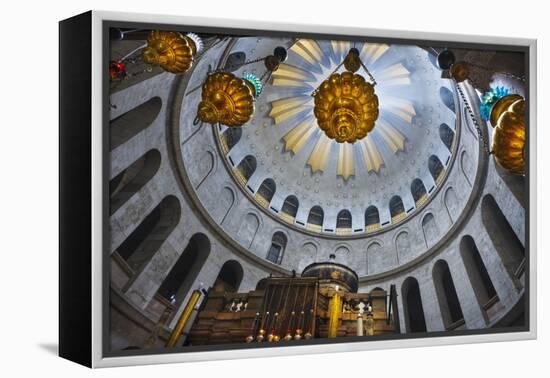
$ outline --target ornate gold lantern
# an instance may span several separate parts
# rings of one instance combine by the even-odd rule
[[[503,113],[508,110],[511,105],[519,100],[524,99],[520,95],[516,94],[511,94],[502,97],[495,102],[491,109],[490,114],[490,120],[492,127],[496,127],[498,123],[498,120]]]
[[[495,127],[493,135],[492,152],[497,163],[512,173],[519,174],[525,174],[525,134],[526,130],[525,121],[525,101],[520,95],[509,95],[500,99],[493,107],[491,114],[491,122]]]
[[[262,86],[259,80],[253,75],[246,75],[245,78],[239,78],[228,72],[216,72],[208,76],[202,87],[202,100],[198,107],[197,119],[205,123],[214,124],[218,122],[230,127],[236,127],[241,126],[250,120],[253,114],[255,97],[260,94]]]
[[[365,81],[361,75],[350,72],[345,72],[341,74],[335,73],[321,84],[314,97],[314,114],[317,119],[319,126],[329,138],[333,139],[340,143],[346,142],[351,143],[364,138],[373,129],[379,114],[378,105],[378,98],[374,91],[374,85]]]
[[[180,74],[186,72],[192,66],[195,56],[202,48],[203,44],[199,36],[193,33],[189,33],[186,35],[177,32],[163,31],[152,31],[147,40],[147,44],[142,54],[144,62],[153,65],[158,65],[164,70],[176,74]]]
[[[194,123],[196,124],[200,121],[211,124],[220,123],[230,127],[237,127],[242,126],[251,119],[254,111],[254,103],[256,98],[261,94],[264,85],[270,77],[272,73],[278,69],[280,63],[284,61],[287,56],[287,52],[285,48],[280,46],[275,48],[273,54],[263,58],[246,62],[233,69],[235,69],[259,62],[263,60],[266,70],[260,78],[253,74],[246,74],[240,78],[229,72],[220,71],[209,74],[202,86],[202,100],[199,104],[197,114]]]

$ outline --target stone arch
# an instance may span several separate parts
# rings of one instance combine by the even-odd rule
[[[299,206],[299,202],[296,196],[292,195],[288,195],[285,199],[281,208],[281,212],[293,218],[295,218],[297,214]]]
[[[220,194],[219,198],[217,202],[218,204],[217,209],[219,209],[219,214],[221,215],[221,219],[219,221],[220,226],[224,222],[232,208],[234,204],[235,198],[235,194],[232,188],[225,186],[222,190]]]
[[[464,235],[461,240],[459,247],[461,257],[465,267],[470,282],[479,305],[482,309],[486,311],[490,304],[497,300],[498,300],[497,293],[475,242],[473,238],[469,235]]]
[[[110,192],[110,215],[114,214],[122,206],[136,193],[146,184],[148,183],[157,172],[161,163],[161,155],[158,150],[152,149],[143,155],[116,176],[110,180],[109,188]]]
[[[367,274],[373,274],[389,270],[395,266],[397,262],[396,259],[396,255],[393,250],[384,250],[382,242],[376,239],[367,246]]]
[[[461,306],[449,267],[445,260],[438,260],[435,264],[432,271],[433,280],[440,309],[444,325],[447,330],[455,329],[463,323],[464,318]]]
[[[421,294],[418,282],[414,277],[407,277],[403,283],[401,289],[403,305],[405,325],[407,333],[426,332],[427,330]]]
[[[395,245],[397,254],[398,262],[401,263],[411,260],[412,256],[412,252],[410,239],[408,231],[403,230],[398,233],[395,239]]]
[[[417,178],[412,181],[411,186],[411,193],[417,207],[421,206],[426,201],[427,197],[427,191],[425,186],[422,180],[418,178]]]
[[[495,169],[498,175],[502,180],[513,195],[523,208],[525,208],[525,195],[527,192],[526,184],[524,175],[514,174],[510,172],[503,168],[495,161],[494,163]]]
[[[444,167],[441,161],[438,156],[434,155],[429,156],[428,164],[428,168],[431,175],[436,183],[440,183],[442,176],[444,172]]]
[[[371,205],[366,209],[365,214],[365,227],[366,231],[372,231],[377,229],[380,228],[380,219],[379,212],[376,206]]]
[[[169,195],[162,200],[141,222],[116,250],[116,251],[128,265],[135,275],[149,262],[179,222],[181,214],[181,206],[179,201],[176,196]]]
[[[260,225],[260,218],[254,213],[249,212],[245,216],[240,224],[240,226],[237,235],[238,235],[238,239],[242,245],[246,247],[246,248],[250,248],[256,235]]]
[[[520,241],[508,220],[502,212],[499,206],[491,194],[487,194],[482,198],[481,209],[481,216],[483,224],[506,270],[511,278],[518,284],[521,273],[523,263],[525,259],[525,249],[523,243]]]
[[[337,230],[342,229],[346,230],[352,228],[352,216],[350,211],[346,209],[340,211],[337,215],[337,219],[336,226]]]
[[[241,161],[238,165],[235,170],[236,175],[241,184],[245,185],[252,176],[256,170],[257,166],[256,159],[253,155],[246,155]]]
[[[348,245],[344,244],[338,244],[334,249],[333,253],[332,253],[335,257],[335,261],[339,263],[345,264],[347,265],[349,261],[351,248]]]
[[[256,196],[260,196],[265,202],[267,206],[266,207],[268,206],[272,199],[276,191],[276,184],[274,180],[270,178],[268,178],[263,181],[258,190],[256,194]]]
[[[449,186],[445,191],[444,198],[444,203],[451,221],[451,222],[455,222],[458,218],[459,212],[458,205],[458,199],[455,191],[453,187]]]
[[[452,91],[446,87],[440,87],[440,97],[441,101],[445,104],[446,107],[454,113],[457,113],[455,112],[455,108],[454,97]]]
[[[323,225],[324,219],[324,212],[321,206],[313,206],[310,210],[309,214],[308,215],[307,224],[317,226],[321,229]]]
[[[209,239],[204,233],[196,233],[190,239],[187,245],[176,261],[163,281],[157,292],[159,294],[167,300],[172,302],[177,309],[192,288],[193,284],[198,276],[209,256],[211,251],[211,244]]]
[[[199,159],[197,166],[197,171],[198,183],[195,189],[198,189],[210,174],[213,172],[215,164],[215,159],[214,155],[212,151],[207,150],[204,151]]]
[[[443,143],[447,148],[450,151],[452,151],[452,147],[455,135],[454,131],[447,125],[447,124],[443,123],[439,126],[439,134],[440,138]]]
[[[144,130],[152,124],[158,116],[162,107],[162,101],[160,97],[157,96],[152,98],[110,121],[110,150],[112,151],[116,148],[125,143],[139,133]]]
[[[223,265],[220,270],[216,279],[213,286],[215,291],[220,292],[237,292],[242,281],[244,272],[242,266],[238,261],[234,260],[227,260]]]
[[[422,219],[422,226],[426,247],[429,248],[434,245],[439,235],[439,228],[432,213],[428,211]]]
[[[222,145],[225,145],[226,151],[225,150],[226,153],[230,151],[240,140],[242,136],[242,128],[238,127],[228,127],[222,134],[221,136],[222,140]]]
[[[299,272],[302,272],[305,267],[312,263],[317,262],[318,250],[318,245],[312,241],[307,241],[302,244],[300,249],[302,253],[301,254],[301,258],[298,267]]]
[[[473,178],[473,169],[472,162],[466,150],[461,151],[460,159],[460,163],[461,169],[464,175],[466,180],[470,186],[472,186]]]
[[[402,219],[406,213],[405,212],[405,208],[402,200],[400,196],[396,195],[395,195],[390,199],[389,204],[390,215],[392,220],[392,224]]]
[[[282,231],[278,231],[273,234],[270,247],[266,256],[267,260],[280,265],[282,262],[288,239],[286,235]]]

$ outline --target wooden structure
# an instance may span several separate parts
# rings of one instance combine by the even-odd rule
[[[375,336],[399,331],[399,322],[396,308],[396,292],[393,286],[389,293],[376,289],[368,293],[357,293],[358,279],[355,272],[343,265],[330,262],[312,264],[306,268],[300,277],[271,277],[263,279],[258,283],[256,290],[246,293],[233,293],[211,289],[201,306],[185,343],[187,345],[207,345],[252,342],[290,342],[303,339],[356,336],[363,337]]]

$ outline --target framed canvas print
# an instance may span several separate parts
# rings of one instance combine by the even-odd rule
[[[94,367],[252,357],[526,339],[536,337],[536,248],[535,241],[536,197],[536,40],[283,24],[90,11],[60,22],[60,356]]]

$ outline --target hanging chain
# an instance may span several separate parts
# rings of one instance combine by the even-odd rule
[[[246,62],[242,64],[239,68],[241,68],[247,65],[256,63],[262,61],[266,59],[266,57],[263,57],[259,58],[252,60]]]
[[[274,72],[270,70],[266,70],[262,75],[260,78],[260,80],[264,86],[267,85],[267,84],[271,77],[273,73]]]
[[[336,73],[344,63],[343,60],[339,65],[338,64],[330,74],[329,77]],[[319,87],[318,87],[314,89],[314,90],[310,95],[311,97],[315,97],[315,96],[318,92],[319,91]]]
[[[466,97],[459,84],[460,83],[455,83],[457,91],[461,97],[462,100],[466,108],[475,127],[478,135],[483,147],[484,151],[489,155],[493,154],[490,150],[487,140],[482,132],[481,127],[474,112],[466,98]]]
[[[368,75],[370,79],[372,82],[373,86],[376,86],[377,84],[376,80],[375,79],[371,73],[360,58],[359,59],[361,65]]]
[[[370,81],[371,81],[373,86],[374,86],[378,85],[374,77],[368,69],[363,62],[359,56],[359,60],[362,67],[369,77]],[[340,64],[338,64],[334,70],[333,70],[329,76],[331,76],[339,70],[344,63],[344,59]],[[310,94],[313,98],[317,93],[319,89],[319,87],[318,87]]]

